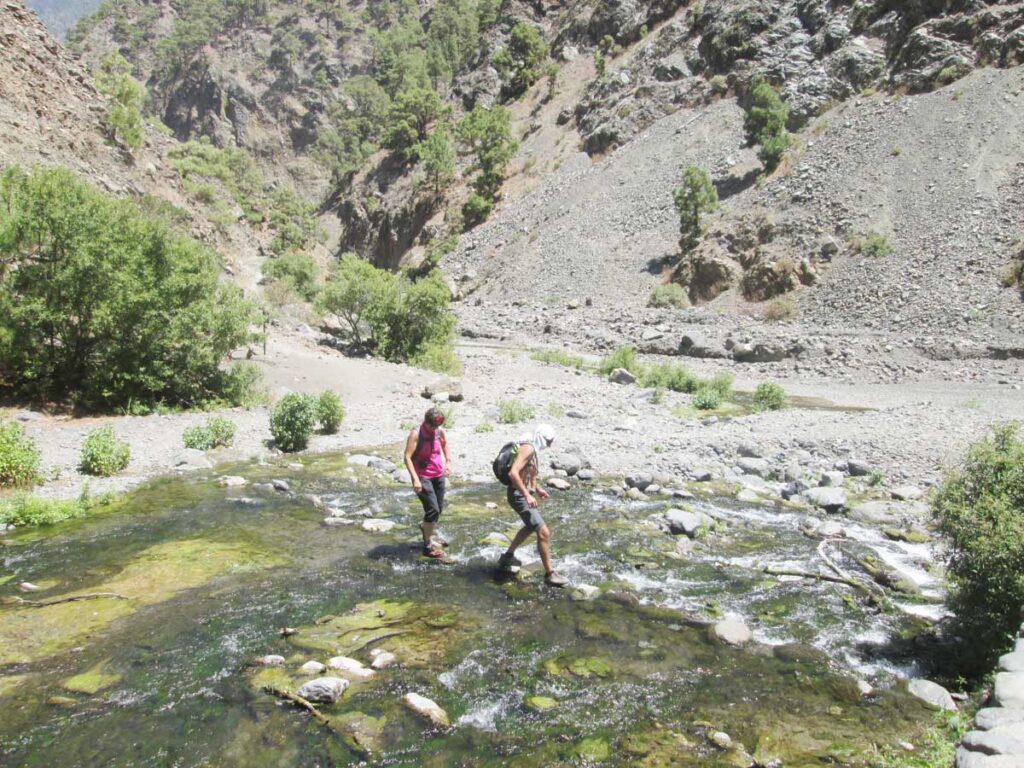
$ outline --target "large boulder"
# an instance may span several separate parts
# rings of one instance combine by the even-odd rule
[[[828,487],[810,488],[801,495],[809,504],[823,509],[829,512],[836,512],[840,511],[848,505],[848,498],[846,493],[842,488]]]
[[[697,537],[702,529],[710,528],[714,522],[712,518],[703,513],[675,508],[671,508],[665,514],[665,518],[668,523],[670,532],[674,535],[685,535],[692,539]]]
[[[907,687],[909,693],[934,708],[947,711],[956,711],[955,703],[947,690],[934,682],[919,678],[909,680]]]

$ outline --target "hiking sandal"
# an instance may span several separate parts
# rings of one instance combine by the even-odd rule
[[[545,575],[545,581],[547,585],[554,587],[564,587],[569,583],[567,578],[553,571]]]

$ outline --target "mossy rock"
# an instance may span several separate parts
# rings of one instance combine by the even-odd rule
[[[550,697],[542,696],[529,696],[525,702],[527,708],[537,712],[546,712],[559,707],[558,701]]]
[[[83,643],[99,634],[116,620],[133,613],[143,607],[164,602],[182,591],[199,586],[228,573],[249,571],[281,564],[280,559],[246,545],[195,539],[162,543],[145,550],[130,560],[118,574],[102,583],[54,597],[68,597],[89,593],[113,593],[123,595],[129,599],[101,598],[62,603],[43,607],[22,607],[6,613],[0,625],[0,665],[15,663],[31,663]]]
[[[0,677],[0,697],[5,696],[21,685],[28,676],[26,675],[5,675]]]
[[[599,737],[594,737],[581,740],[574,748],[572,752],[575,757],[589,763],[597,763],[602,762],[608,759],[610,755],[610,748],[606,739]]]
[[[399,662],[407,667],[423,667],[443,658],[467,628],[461,613],[430,604],[381,600],[357,605],[350,613],[325,617],[312,625],[298,628],[300,632],[289,637],[288,642],[298,647],[320,652],[326,656],[345,655],[369,663],[368,651],[378,647],[395,654]]]
[[[93,695],[102,690],[118,683],[121,679],[121,675],[105,672],[104,670],[109,660],[104,660],[85,672],[62,681],[61,686],[71,692]]]
[[[612,676],[613,669],[609,663],[596,657],[579,657],[573,658],[561,657],[544,660],[543,666],[546,673],[550,676],[562,676],[569,675],[573,677],[587,679],[592,677],[605,678]]]
[[[356,752],[367,758],[379,754],[382,750],[382,737],[387,720],[384,716],[374,717],[359,711],[354,711],[336,715],[327,715],[328,720],[332,728],[341,734],[347,745]]]
[[[637,768],[673,768],[677,766],[688,765],[698,757],[693,742],[683,734],[658,726],[645,730],[640,730],[629,733],[620,741],[619,750],[628,765]]]

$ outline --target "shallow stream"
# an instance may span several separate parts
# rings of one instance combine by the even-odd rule
[[[880,749],[911,738],[932,716],[894,682],[898,668],[880,649],[910,624],[905,612],[881,607],[845,585],[765,574],[764,568],[819,571],[820,541],[800,535],[798,512],[695,500],[685,504],[717,520],[688,554],[650,520],[673,504],[668,500],[636,503],[587,487],[556,495],[544,505],[557,566],[571,581],[600,587],[597,600],[574,600],[571,591],[545,588],[532,542],[519,551],[527,566],[514,578],[494,570],[501,535],[512,535],[518,525],[497,485],[456,485],[441,527],[450,542],[448,563],[425,560],[415,546],[420,506],[407,487],[374,481],[338,456],[307,457],[302,469],[263,465],[233,466],[249,484],[225,489],[212,478],[167,479],[152,483],[98,517],[14,535],[1,551],[0,596],[46,600],[88,593],[115,593],[128,599],[101,597],[48,606],[0,605],[0,764],[15,766],[312,766],[374,764],[394,766],[724,765],[870,765]],[[268,684],[290,689],[315,676],[299,673],[300,664],[343,654],[368,664],[375,648],[395,653],[397,663],[351,686],[322,723],[262,690]],[[847,530],[847,545],[868,549],[930,594],[935,584],[921,566],[928,552],[853,526]],[[734,615],[754,630],[754,641],[739,649],[711,641],[708,623]],[[453,727],[436,728],[400,703],[409,691],[430,697],[448,712]],[[399,524],[386,534],[363,530],[367,515]],[[285,667],[256,667],[251,662],[270,653],[286,657]],[[332,509],[353,524],[327,527],[321,522]],[[45,588],[24,596],[13,585],[26,580]],[[266,481],[286,479],[291,491],[275,491]],[[866,696],[857,687],[858,678],[875,686]],[[311,502],[309,493],[326,500],[326,510]],[[281,626],[300,630],[284,639]]]

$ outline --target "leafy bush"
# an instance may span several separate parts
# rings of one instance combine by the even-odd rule
[[[533,418],[536,409],[526,404],[516,400],[499,400],[498,405],[499,413],[498,418],[498,422],[504,424],[514,424],[523,422]]]
[[[770,301],[766,306],[763,315],[764,319],[771,322],[777,322],[794,318],[798,313],[797,307],[793,301],[787,298],[780,297]]]
[[[539,350],[531,354],[531,358],[538,361],[552,363],[579,370],[584,367],[585,363],[584,358],[558,350]]]
[[[642,373],[641,382],[644,387],[660,389],[668,389],[676,392],[691,393],[697,389],[699,381],[691,372],[684,367],[668,363],[651,367]]]
[[[720,407],[723,399],[719,391],[709,386],[702,386],[696,390],[693,396],[693,405],[700,410],[712,410]]]
[[[787,403],[786,395],[783,388],[779,385],[774,383],[765,382],[758,385],[754,392],[753,401],[755,411],[779,410],[785,407]]]
[[[461,209],[464,225],[467,230],[484,221],[489,217],[494,205],[493,201],[486,198],[479,194],[473,192]]]
[[[12,168],[0,177],[0,263],[7,268],[0,270],[0,388],[24,397],[59,401],[69,399],[89,408],[112,408],[132,402],[188,405],[219,396],[226,378],[218,366],[230,350],[246,342],[253,308],[238,288],[220,283],[219,258],[195,242],[172,232],[163,222],[142,215],[135,204],[99,193],[62,169],[38,170],[29,175]]]
[[[312,257],[306,254],[295,252],[291,252],[276,258],[267,259],[263,266],[262,270],[265,276],[271,279],[285,283],[306,301],[313,301],[317,294],[317,267]]]
[[[317,419],[317,402],[307,395],[292,393],[282,398],[273,409],[270,419],[270,431],[276,445],[282,452],[291,452],[301,450],[305,448],[312,433]]]
[[[602,359],[598,365],[598,373],[603,376],[608,376],[615,368],[622,368],[639,377],[643,373],[642,364],[636,359],[636,350],[631,346],[625,346],[617,349],[610,355]]]
[[[728,399],[732,393],[732,386],[734,378],[733,374],[726,372],[722,372],[705,381],[702,386],[706,387],[716,392],[722,400]]]
[[[673,190],[673,197],[680,219],[680,247],[684,253],[690,253],[699,243],[703,229],[701,221],[702,214],[713,212],[718,206],[717,192],[707,172],[695,166],[689,166],[684,173],[681,186]]]
[[[333,434],[337,432],[344,417],[345,410],[339,396],[330,390],[324,390],[317,399],[316,418],[319,425],[319,431],[324,434]]]
[[[0,499],[0,523],[17,526],[48,525],[83,516],[95,508],[110,504],[114,497],[108,494],[98,497],[90,497],[86,487],[77,499],[61,500],[41,497],[25,493],[20,493]]]
[[[39,453],[33,441],[24,434],[20,426],[15,421],[0,425],[0,487],[24,487],[36,484],[39,480]]]
[[[690,306],[689,298],[685,289],[677,283],[658,284],[652,291],[648,303],[650,307],[667,307],[680,309],[684,309]]]
[[[262,375],[259,369],[254,364],[246,362],[238,362],[229,370],[223,374],[219,395],[217,399],[230,405],[251,408],[260,406],[267,402],[267,391],[261,386]]]
[[[475,433],[490,433],[494,431],[494,427],[491,423],[487,422],[482,422],[475,427],[474,430]]]
[[[1024,602],[1024,444],[1019,435],[1020,424],[1011,423],[994,427],[992,435],[972,445],[962,466],[947,473],[933,504],[933,513],[948,546],[947,569],[951,584],[947,601],[955,616],[958,631],[965,640],[961,672],[967,676],[982,675],[991,670],[995,657],[1010,646],[1021,621],[1020,612]]]
[[[191,427],[185,430],[183,434],[183,442],[186,448],[195,449],[206,451],[218,447],[226,447],[231,445],[236,431],[236,425],[231,421],[223,417],[214,417],[204,424]]]
[[[851,249],[856,254],[877,258],[883,257],[892,253],[894,249],[885,236],[877,232],[870,231],[866,235],[854,238],[851,242]]]
[[[128,465],[130,457],[130,449],[127,443],[117,439],[112,426],[107,425],[90,432],[83,445],[80,456],[80,470],[87,474],[101,476],[110,476],[122,470]]]

